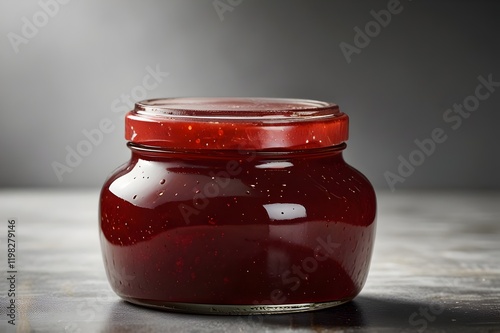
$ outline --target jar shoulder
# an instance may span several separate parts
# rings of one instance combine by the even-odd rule
[[[252,214],[257,218],[266,217],[276,212],[283,215],[288,211],[291,217],[307,214],[308,219],[321,219],[327,215],[333,220],[349,216],[354,220],[362,220],[369,221],[374,219],[376,208],[375,190],[363,174],[340,158],[322,158],[320,159],[263,159],[250,161],[228,160],[198,160],[174,159],[150,161],[141,159],[131,160],[115,170],[104,185],[101,194],[101,204],[112,202],[112,206],[126,204],[135,209],[161,210],[182,219],[204,216],[218,216],[222,214],[245,221],[241,216]]]

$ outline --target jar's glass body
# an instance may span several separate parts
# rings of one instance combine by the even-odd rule
[[[366,279],[374,240],[376,208],[375,192],[368,180],[344,161],[342,154],[345,144],[317,149],[268,151],[250,150],[233,150],[175,151],[129,144],[133,154],[130,161],[117,170],[102,187],[100,202],[100,236],[106,270],[111,286],[118,295],[131,302],[174,310],[209,313],[239,314],[250,313],[275,313],[308,310],[330,306],[350,300],[359,293]]]

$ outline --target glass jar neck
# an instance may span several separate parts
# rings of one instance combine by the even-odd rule
[[[272,158],[276,159],[287,158],[316,158],[337,156],[342,159],[342,152],[347,146],[345,142],[338,145],[317,148],[290,150],[292,149],[280,150],[260,150],[248,148],[242,148],[238,150],[210,150],[206,149],[200,150],[182,150],[171,148],[149,146],[128,142],[127,145],[131,150],[133,155],[143,158],[148,158],[159,159],[181,155],[184,157],[189,157],[201,159],[250,159],[267,159]]]

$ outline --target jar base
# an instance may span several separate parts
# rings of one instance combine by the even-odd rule
[[[222,315],[248,315],[271,314],[281,314],[319,310],[336,306],[343,304],[349,301],[350,299],[345,300],[315,303],[286,304],[276,305],[272,304],[268,305],[234,305],[212,304],[181,303],[173,302],[165,302],[150,300],[145,300],[133,298],[123,298],[128,302],[138,305],[157,309],[167,311],[201,314]]]

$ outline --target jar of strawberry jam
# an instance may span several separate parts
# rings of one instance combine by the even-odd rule
[[[137,103],[134,109],[126,115],[126,137],[132,158],[109,177],[102,189],[100,199],[100,237],[105,267],[110,284],[119,296],[132,303],[175,311],[217,314],[267,314],[314,310],[334,306],[353,299],[360,291],[367,277],[374,239],[376,211],[376,200],[373,188],[364,176],[345,162],[342,155],[348,135],[348,117],[334,104],[308,100],[256,98],[174,98],[148,100]]]

